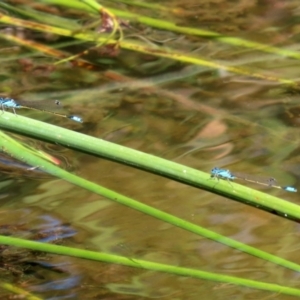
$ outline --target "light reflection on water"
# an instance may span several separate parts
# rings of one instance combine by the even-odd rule
[[[143,259],[147,259],[214,272],[266,281],[287,284],[289,280],[295,280],[296,274],[277,267],[275,277],[273,265],[184,231],[80,189],[60,180],[45,180],[38,182],[27,179],[22,182],[16,197],[15,188],[5,188],[4,209],[7,203],[9,208],[36,210],[36,214],[26,216],[26,222],[30,223],[37,219],[37,214],[43,212],[43,217],[38,220],[46,223],[55,215],[57,220],[53,227],[67,222],[71,229],[60,238],[70,237],[74,232],[71,245]],[[165,211],[230,237],[296,262],[295,252],[282,253],[282,238],[288,233],[297,232],[298,226],[291,222],[233,201],[150,174],[111,162],[84,155],[79,158],[80,175],[95,182]],[[282,150],[282,161],[278,161],[273,167],[268,164],[280,155],[272,149],[277,140],[255,126],[245,129],[220,120],[211,122],[208,118],[196,131],[193,123],[187,124],[185,130],[187,136],[189,126],[191,130],[189,139],[182,135],[176,114],[170,111],[163,117],[154,113],[148,115],[128,114],[126,108],[116,116],[117,120],[109,119],[102,123],[105,132],[119,124],[148,123],[144,138],[140,141],[140,133],[134,127],[123,136],[116,133],[118,143],[168,158],[192,167],[209,171],[214,166],[229,166],[239,171],[245,169],[260,172],[273,170],[287,181],[295,179],[285,171],[289,169],[291,158]],[[80,274],[73,283],[74,287],[80,285],[91,272],[95,275],[88,279],[91,285],[100,284],[105,287],[106,293],[132,295],[143,297],[159,297],[170,298],[188,293],[192,299],[207,289],[212,289],[216,299],[225,293],[233,297],[238,291],[244,295],[250,294],[262,296],[263,292],[248,292],[244,289],[230,286],[221,286],[216,283],[203,282],[203,288],[199,287],[199,281],[185,278],[175,278],[166,274],[159,275],[140,270],[130,271],[124,267],[118,266],[119,278],[115,278],[116,270],[111,266],[107,271],[104,266],[89,262],[80,262],[75,274]],[[285,248],[296,243],[298,236],[289,234],[289,239],[284,238]],[[265,191],[277,195],[293,200],[295,196],[272,189]],[[86,287],[78,291],[79,296],[85,290],[91,295],[98,294],[96,289]],[[52,286],[52,280],[38,288],[47,287],[44,292]],[[210,138],[207,129],[218,132]],[[181,117],[184,121],[189,113],[181,113]],[[238,137],[242,131],[246,131],[246,137]],[[70,260],[76,267],[79,261]],[[224,181],[217,184],[229,184]],[[12,217],[11,223],[17,219]]]
[[[234,75],[201,70],[195,77],[175,82],[166,80],[154,83],[165,84],[147,89],[139,82],[118,85],[114,82],[102,87],[100,79],[90,88],[75,89],[71,86],[64,91],[58,86],[57,94],[69,101],[77,100],[76,114],[82,115],[86,121],[83,125],[63,123],[59,120],[53,119],[56,124],[178,162],[191,167],[209,172],[215,166],[243,172],[275,177],[281,182],[297,186],[299,182],[299,155],[298,100],[297,96],[287,97],[272,84],[259,81],[241,80]],[[60,240],[66,245],[166,263],[235,276],[285,285],[297,285],[299,280],[298,274],[190,233],[73,186],[63,181],[51,178],[38,181],[15,174],[10,181],[2,181],[0,186],[1,214],[1,225],[26,226],[27,231],[21,233],[8,227],[4,233],[29,237],[32,232],[40,234],[40,240],[47,242]],[[68,162],[77,166],[76,173],[83,177],[157,208],[250,245],[298,263],[299,225],[292,222],[210,193],[112,162],[82,154],[75,158],[71,150],[63,154]],[[270,293],[230,285],[129,268],[62,257],[49,257],[52,266],[60,266],[61,273],[45,269],[36,271],[37,275],[31,284],[32,290],[50,297],[46,299],[80,298],[84,299],[117,298],[120,294],[120,299],[147,298],[180,299],[204,299],[264,299],[270,297]],[[250,186],[294,202],[298,201],[298,195],[252,185]],[[223,46],[214,50],[222,57],[232,51]],[[281,67],[277,64],[271,68],[277,76],[281,75]],[[244,59],[255,59],[259,67],[264,67],[255,54]],[[63,70],[66,77],[73,75],[74,69]],[[211,49],[212,45],[205,45],[203,55]],[[271,28],[277,28],[277,23],[270,23]],[[278,299],[290,299],[279,294]],[[62,292],[55,295],[57,288]],[[277,11],[276,19],[282,11]],[[101,76],[91,72],[94,77]],[[228,184],[224,181],[217,184]]]
[[[271,276],[274,272],[274,266],[265,262],[224,246],[189,233],[137,212],[81,190],[59,180],[50,180],[38,185],[14,203],[13,199],[5,198],[10,207],[27,208],[34,212],[22,218],[12,218],[12,222],[19,219],[29,223],[37,221],[42,225],[38,227],[46,233],[54,227],[68,222],[71,230],[60,237],[69,237],[71,233],[77,233],[72,239],[72,245],[79,248],[83,247],[133,257],[195,268],[212,272],[218,272],[234,276],[244,276],[258,280],[272,282]],[[101,180],[101,184],[111,188],[178,216],[221,233],[238,240],[258,247],[276,254],[280,252],[281,244],[280,237],[299,228],[293,223],[229,200],[192,188],[136,170],[123,166],[117,166],[110,162],[101,161],[101,169],[110,170],[110,174],[101,178],[101,174],[94,177],[94,181]],[[197,292],[195,280],[190,279],[189,284],[179,284],[183,279],[173,278],[166,274],[158,276],[145,271],[135,270],[131,282],[125,285],[122,280],[125,275],[132,276],[127,268],[119,266],[119,271],[122,275],[118,285],[113,277],[114,271],[105,271],[100,263],[101,276],[96,264],[91,262],[80,262],[83,268],[77,266],[77,272],[81,277],[76,279],[74,286],[79,285],[90,272],[96,273],[89,283],[104,285],[107,292],[149,297],[162,297],[171,298],[174,293],[182,296],[184,290]],[[215,288],[214,295],[223,294],[225,288],[229,294],[236,292],[236,287],[229,286],[217,289],[218,284],[206,283],[203,286]],[[294,252],[283,255],[295,261]],[[291,236],[286,242],[293,244],[296,238]],[[280,281],[283,285],[287,280],[282,274]],[[292,273],[285,270],[284,275],[288,274],[293,279]],[[87,288],[90,294],[96,290]],[[281,272],[280,268],[276,268],[277,275]],[[52,224],[47,230],[46,223]],[[50,280],[46,287],[51,288]],[[59,218],[53,220],[53,214]],[[79,263],[74,261],[74,267]],[[124,243],[125,247],[118,247]],[[69,259],[71,264],[73,259]]]
[[[56,221],[50,227],[55,227],[67,223],[70,229],[62,235],[61,239],[73,237],[65,242],[70,243],[75,247],[85,248],[128,256],[134,258],[146,259],[235,276],[239,276],[262,281],[286,284],[296,279],[296,274],[224,246],[189,233],[85,191],[61,180],[46,179],[41,182],[27,179],[20,182],[17,194],[15,188],[4,187],[6,197],[2,199],[3,207],[25,210],[29,209],[35,213],[26,215],[26,222],[30,224],[38,221],[46,224],[56,215]],[[157,113],[152,107],[148,114],[141,114],[132,106],[121,108],[115,118],[109,118],[101,124],[103,132],[111,132],[109,137],[117,143],[174,160],[183,164],[208,171],[214,166],[227,167],[238,171],[269,172],[276,177],[281,176],[287,181],[296,179],[288,171],[293,158],[289,156],[293,149],[278,148],[280,142],[254,123],[250,127],[238,125],[231,121],[221,120],[218,115],[200,119],[200,127],[193,118],[202,116],[178,106],[179,113],[174,109],[161,112],[157,103]],[[282,252],[282,238],[286,248],[292,247],[298,240],[297,232],[298,226],[291,222],[233,201],[125,166],[86,155],[82,155],[79,159],[77,172],[83,177],[165,211],[230,237],[291,260],[298,261],[295,252]],[[265,292],[253,291],[249,292],[245,289],[192,279],[174,277],[167,274],[159,274],[141,270],[132,270],[119,266],[115,267],[91,262],[81,262],[67,258],[75,270],[70,277],[73,291],[87,279],[91,286],[103,286],[106,294],[134,295],[140,297],[163,297],[170,300],[175,296],[181,298],[188,292],[190,299],[199,299],[193,296],[203,292],[204,298],[208,296],[206,289],[213,290],[214,298],[218,299],[225,294],[232,298],[238,292],[246,297],[255,295],[260,299]],[[48,294],[59,276],[55,274],[52,279],[32,289]],[[99,289],[86,286],[76,291],[77,295],[87,294],[100,296]],[[294,195],[268,188],[266,192],[279,195],[290,200],[296,199]],[[288,136],[288,128],[278,127],[279,137]],[[132,124],[129,130],[120,133],[117,129],[127,124]],[[142,138],[139,129],[139,124],[145,124]],[[61,280],[61,289],[65,287],[64,282],[68,273]],[[11,214],[11,223],[19,220]],[[47,241],[55,239],[54,235],[43,239]],[[47,233],[42,224],[39,229]],[[224,181],[217,184],[229,184]],[[289,233],[289,239],[283,238]],[[151,100],[159,101],[158,97]],[[247,117],[247,111],[243,117]]]

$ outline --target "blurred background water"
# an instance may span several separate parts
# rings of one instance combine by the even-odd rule
[[[165,59],[123,50],[115,57],[97,56],[97,49],[87,58],[98,67],[90,70],[73,66],[69,63],[53,66],[53,59],[42,54],[34,55],[27,49],[2,40],[0,55],[0,87],[3,95],[25,100],[57,99],[63,103],[66,110],[83,118],[83,124],[36,111],[17,111],[21,114],[168,159],[207,172],[216,166],[236,171],[274,177],[281,183],[299,187],[300,165],[299,146],[299,92],[275,83],[199,66],[189,66]],[[38,172],[4,155],[0,157],[1,178],[0,185],[0,229],[5,234],[123,255],[273,283],[297,287],[299,279],[298,274],[197,236],[93,194],[63,181]],[[22,140],[47,152],[57,158],[63,167],[87,179],[147,204],[263,250],[298,263],[299,224],[207,192],[119,164],[26,138]],[[42,295],[46,299],[138,299],[158,298],[169,299],[211,299],[264,299],[271,295],[266,292],[149,271],[55,256],[31,256],[24,250],[17,250],[16,258],[24,257],[27,265],[19,269],[11,260],[12,273],[5,269],[2,276],[20,277],[26,288]],[[300,10],[298,1],[214,1],[159,1],[167,7],[180,7],[184,13],[180,17],[167,14],[168,19],[181,25],[212,30],[223,34],[296,50],[300,48],[298,43]],[[298,78],[299,61],[219,43],[199,37],[190,37],[149,29],[145,37],[162,41],[164,45],[228,64],[251,67],[273,76],[292,79]],[[3,31],[10,29],[26,37],[50,44],[65,42],[62,38],[14,29],[1,25]],[[298,204],[299,194],[245,183],[250,186]],[[16,5],[33,5],[32,1],[4,1]],[[133,12],[138,8],[129,5],[113,4]],[[152,11],[153,17],[164,18],[166,13],[161,11]],[[272,294],[274,299],[289,299],[293,297]],[[71,50],[80,52],[80,47],[74,46]],[[140,13],[146,13],[146,9],[140,8]],[[7,291],[0,296],[6,299]]]

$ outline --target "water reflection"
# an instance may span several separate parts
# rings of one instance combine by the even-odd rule
[[[83,116],[84,124],[75,124],[45,116],[37,116],[52,123],[175,161],[208,172],[215,166],[229,168],[234,171],[271,176],[295,186],[299,184],[299,103],[298,91],[263,80],[253,80],[232,73],[200,67],[184,66],[164,60],[122,51],[118,58],[97,58],[103,69],[95,71],[74,67],[68,64],[53,66],[53,61],[47,57],[32,60],[33,69],[11,74],[11,70],[20,70],[20,65],[15,58],[8,62],[9,53],[0,54],[4,66],[1,71],[3,90],[10,89],[24,98],[58,98],[64,100],[74,113]],[[1,171],[8,176],[0,182],[1,220],[0,227],[2,234],[34,239],[45,242],[57,242],[77,247],[140,258],[219,273],[287,285],[297,284],[300,275],[174,227],[59,180],[48,177],[37,169],[33,170],[7,156],[0,156]],[[248,244],[297,262],[298,224],[212,194],[138,170],[84,154],[76,154],[69,149],[58,156],[60,146],[48,146],[47,150],[63,162],[62,167],[93,181],[155,207]],[[30,289],[43,295],[48,299],[134,299],[162,298],[173,299],[223,299],[245,298],[261,299],[270,297],[269,293],[228,285],[113,265],[98,263],[63,257],[47,257],[50,263],[28,252],[14,252],[10,249],[8,254],[25,259],[29,271],[10,262],[11,269],[5,269],[5,276],[11,281],[24,275]],[[181,14],[176,23],[208,27],[228,36],[237,36],[273,44],[298,47],[297,26],[290,21],[297,16],[298,2],[270,1],[266,4],[242,1],[201,4],[197,1],[174,1],[170,6],[179,3]],[[296,60],[291,61],[277,55],[241,49],[218,41],[188,36],[165,43],[169,49],[177,45],[179,49],[225,65],[250,67],[277,77],[298,78],[299,69]],[[298,196],[267,188],[266,192],[297,202]],[[20,49],[19,55],[28,55],[25,49]],[[153,31],[148,35],[153,37],[160,33]],[[37,117],[31,111],[24,115]],[[277,299],[290,299],[279,294]],[[178,19],[175,15],[170,11],[170,18]],[[105,70],[109,64],[115,70]],[[52,67],[43,72],[48,63]],[[161,73],[153,76],[159,69]]]

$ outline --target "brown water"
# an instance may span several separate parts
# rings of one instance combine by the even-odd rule
[[[37,112],[18,112],[59,125],[208,172],[215,166],[261,175],[273,176],[281,183],[299,186],[299,96],[282,86],[266,81],[201,67],[193,68],[123,51],[118,58],[110,58],[111,66],[129,76],[130,82],[123,83],[113,79],[111,74],[104,70],[92,71],[71,67],[68,63],[46,72],[45,65],[51,62],[48,58],[32,59],[33,69],[21,70],[19,60],[4,61],[10,55],[28,54],[27,50],[14,48],[14,54],[7,43],[2,52],[1,89],[24,99],[61,99],[72,113],[82,116],[85,122],[80,124]],[[1,215],[0,226],[14,236],[57,242],[66,245],[117,254],[282,285],[298,287],[298,274],[185,231],[71,185],[61,180],[22,170],[19,166],[10,169],[3,163],[4,174],[0,183]],[[64,167],[89,180],[179,217],[283,258],[300,263],[298,256],[299,224],[213,194],[138,170],[84,154],[80,154],[51,145],[39,145],[64,162]],[[144,299],[152,298],[179,299],[293,299],[290,297],[242,287],[101,263],[56,256],[34,257],[30,260],[36,262],[27,273],[22,269],[8,274],[3,272],[3,277],[13,281],[16,276],[25,288],[47,299]],[[267,1],[260,3],[253,1],[184,1],[174,1],[173,5],[179,5],[184,11],[183,15],[169,16],[183,24],[282,47],[293,46],[296,50],[299,12],[297,1]],[[167,46],[190,50],[211,59],[248,67],[279,77],[293,79],[298,77],[298,61],[197,38],[178,38]],[[300,194],[250,185],[297,204]],[[45,261],[57,268],[44,267]],[[8,293],[3,291],[0,297],[7,297]],[[161,33],[153,31],[155,38]],[[24,271],[23,279],[17,276]]]

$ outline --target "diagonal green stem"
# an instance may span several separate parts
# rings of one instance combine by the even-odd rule
[[[222,282],[244,286],[250,288],[254,288],[277,293],[296,296],[300,296],[300,290],[298,289],[273,284],[245,279],[214,273],[193,269],[169,265],[148,261],[138,259],[134,259],[121,256],[104,253],[78,249],[64,246],[48,244],[38,242],[3,236],[0,236],[0,244],[10,245],[40,251],[62,255],[70,256],[104,262],[110,263],[114,263],[132,267],[145,269],[173,274],[183,276],[188,276],[194,278],[216,281],[217,282]]]
[[[40,122],[39,121],[6,112],[0,116],[0,127],[7,130],[20,133],[53,143],[63,145],[67,147],[128,165],[162,176],[193,186],[213,192],[229,198],[249,204],[260,208],[278,212],[282,214],[286,217],[300,219],[300,210],[298,206],[292,203],[284,201],[276,197],[249,188],[245,186],[234,183],[229,184],[225,181],[217,182],[213,180],[207,180],[210,178],[209,174],[188,167],[162,158],[125,147],[83,134],[52,125]]]
[[[178,181],[183,183],[210,191],[250,205],[278,213],[290,218],[300,219],[300,211],[299,206],[289,202],[284,201],[278,198],[249,188],[245,186],[234,183],[229,184],[225,181],[221,181],[217,184],[215,180],[207,180],[211,177],[208,174],[180,164],[132,149],[128,148],[99,139],[52,125],[44,123],[31,119],[5,112],[0,119],[0,128],[6,129],[12,131],[17,132],[50,142],[63,145],[84,152],[128,165]]]
[[[46,140],[61,144],[87,152],[138,167],[179,181],[197,186],[226,195],[231,198],[242,200],[246,202],[251,201],[256,202],[256,206],[269,204],[275,210],[275,206],[282,213],[286,211],[300,216],[300,210],[298,206],[284,201],[275,197],[235,184],[230,185],[226,182],[220,183],[214,188],[215,184],[212,180],[208,180],[207,174],[182,165],[178,164],[147,154],[121,146],[55,126],[5,112],[4,117],[0,118],[0,127],[20,132]],[[300,272],[300,266],[291,262],[231,239],[209,230],[149,206],[105,188],[61,169],[33,153],[5,134],[0,131],[0,147],[14,157],[51,174],[90,191],[154,217],[189,231],[258,257]]]

